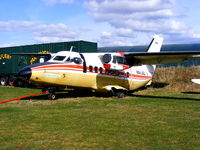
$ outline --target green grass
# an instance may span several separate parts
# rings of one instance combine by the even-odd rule
[[[0,149],[25,149],[27,150],[59,149],[143,149],[153,150],[154,149],[186,149],[191,150],[200,148],[200,93],[184,93],[173,91],[169,91],[165,89],[149,89],[134,93],[134,95],[123,99],[109,98],[82,97],[74,98],[63,98],[56,101],[37,99],[23,100],[18,103],[14,102],[0,104]],[[18,97],[39,92],[38,90],[18,88],[0,87],[0,101]]]

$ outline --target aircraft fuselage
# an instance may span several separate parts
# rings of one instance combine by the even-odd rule
[[[129,67],[123,60],[123,56],[118,53],[108,53],[112,57],[107,64],[102,63],[103,56],[107,53],[82,53],[82,54],[74,52],[63,52],[58,53],[50,60],[48,62],[36,64],[28,66],[21,70],[19,74],[22,76],[25,75],[27,80],[36,85],[42,87],[51,86],[79,88],[86,88],[101,92],[105,91],[109,91],[113,88],[127,90],[127,91],[134,90],[146,85],[150,81],[151,81],[154,70],[154,66],[146,65]]]

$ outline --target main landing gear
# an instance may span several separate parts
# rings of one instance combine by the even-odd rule
[[[119,98],[124,98],[126,96],[127,92],[127,91],[120,89],[118,89],[112,88],[110,92],[109,96],[113,96]],[[53,87],[47,89],[43,89],[43,91],[47,91],[49,101],[50,100],[56,100],[57,99],[57,95],[54,93],[59,90],[56,88],[51,88]],[[79,92],[75,92],[78,93],[80,94],[80,90]]]
[[[112,96],[114,96],[118,98],[124,98],[126,95],[126,91],[125,90],[121,90],[120,88],[120,90],[116,89],[112,89],[111,92]]]

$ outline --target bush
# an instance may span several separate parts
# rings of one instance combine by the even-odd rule
[[[191,82],[191,79],[195,78],[199,78],[200,80],[200,66],[196,66],[188,67],[179,66],[177,67],[159,68],[157,68],[156,72],[153,79],[153,83],[155,84],[161,83],[163,84],[164,82],[167,86],[164,88],[169,88],[175,90],[184,90],[195,91],[199,91],[200,89],[200,85],[195,84]]]

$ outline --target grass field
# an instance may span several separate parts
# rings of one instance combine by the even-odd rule
[[[28,100],[21,100],[19,103],[15,102],[0,104],[0,149],[40,150],[47,149],[134,149],[142,149],[146,150],[161,149],[181,149],[196,150],[200,149],[200,92],[188,91],[182,92],[165,88],[150,88],[146,90],[135,92],[133,96],[129,96],[123,99],[96,97],[76,97],[69,98],[62,95],[63,98],[55,101],[44,100],[43,96],[34,97]],[[39,92],[38,90],[7,87],[0,87],[0,101],[18,97]]]

